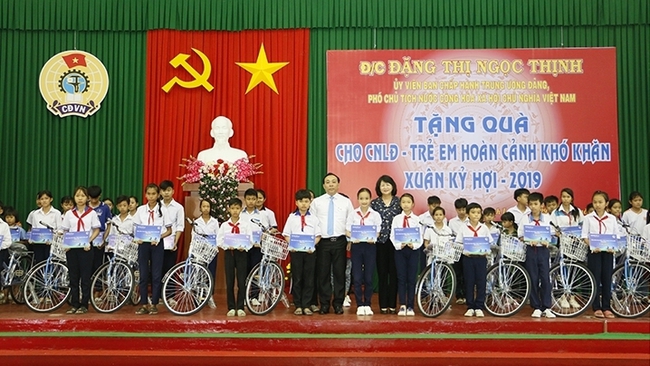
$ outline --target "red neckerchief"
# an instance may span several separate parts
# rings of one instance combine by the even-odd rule
[[[73,211],[73,215],[78,219],[77,224],[77,231],[82,231],[82,228],[85,232],[85,226],[82,219],[86,216],[91,212],[94,211],[87,206],[86,207],[84,213],[80,216],[79,217],[77,209],[76,207]]]
[[[480,231],[480,226],[476,229],[474,229],[471,225],[467,225],[467,227],[475,234],[472,236],[476,237],[480,236],[478,234],[479,229]]]
[[[364,220],[369,217],[370,211],[369,209],[365,215],[362,215],[361,211],[356,211],[358,215],[359,215],[361,219],[360,220],[360,225],[365,225],[365,224]]]
[[[229,224],[232,228],[231,233],[238,234],[240,233],[239,222],[235,224],[231,223],[233,222],[228,222]]]
[[[404,215],[403,226],[403,228],[407,228],[411,227],[409,225],[408,219],[410,219],[410,215]]]

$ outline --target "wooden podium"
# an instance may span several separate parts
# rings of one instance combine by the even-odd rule
[[[201,199],[198,188],[200,184],[196,183],[183,185],[183,192],[190,192],[190,194],[186,196],[184,202],[185,216],[194,219],[200,216],[200,203]],[[224,264],[223,255],[218,255],[217,260],[217,268],[215,282],[215,291],[220,290],[225,291],[226,286],[225,283]],[[184,258],[188,257],[187,256],[191,240],[192,227],[186,224],[184,234]],[[254,187],[252,183],[240,183],[238,187],[238,192],[237,196],[244,202],[244,194],[247,189]]]

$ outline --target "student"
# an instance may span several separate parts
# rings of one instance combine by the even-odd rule
[[[31,212],[26,222],[33,228],[46,228],[50,227],[54,232],[58,229],[61,223],[61,212],[55,208],[51,206],[53,198],[52,193],[48,190],[43,190],[38,193],[38,204],[40,208]],[[46,260],[50,254],[50,244],[35,244],[32,245],[33,253],[33,263],[36,264]]]
[[[211,203],[203,198],[200,203],[200,208],[201,216],[194,221],[196,225],[196,230],[199,234],[210,235],[214,235],[216,236],[219,230],[219,224],[217,219],[211,216]],[[217,256],[216,254],[212,261],[208,264],[208,268],[216,282],[216,276]],[[215,309],[216,307],[213,296],[210,296],[208,304],[210,308]],[[192,230],[192,237],[197,234]]]
[[[292,291],[295,308],[294,315],[313,315],[310,306],[314,290],[314,279],[316,260],[314,251],[299,251],[291,250],[291,267],[293,283]],[[283,233],[282,234],[286,240],[290,242],[292,234],[314,235],[316,245],[319,243],[321,235],[320,224],[317,218],[309,212],[311,199],[308,190],[298,190],[295,195],[295,202],[297,207],[297,211],[289,215],[285,224]]]
[[[262,213],[266,214],[268,221],[271,227],[277,228],[277,223],[275,213],[267,207],[265,206],[266,198],[266,194],[264,190],[257,188],[257,195],[256,208]]]
[[[441,199],[437,196],[433,195],[428,197],[427,200],[428,210],[423,213],[419,216],[419,220],[422,226],[422,233],[426,232],[426,227],[434,224],[433,212],[435,208],[439,207],[441,204]],[[423,271],[427,265],[427,258],[425,252],[424,254],[425,244],[420,249],[419,257],[420,257],[419,261],[420,271]],[[447,225],[447,219],[445,216],[444,220],[444,224]]]
[[[486,291],[487,259],[485,255],[470,255],[463,253],[463,273],[465,281],[465,289],[467,309],[465,316],[468,317],[474,316],[479,317],[484,317]],[[467,205],[466,209],[468,213],[469,223],[461,228],[456,237],[456,242],[462,244],[465,237],[487,237],[490,244],[493,244],[493,240],[488,228],[479,222],[482,215],[482,207],[477,203],[474,202]]]
[[[551,195],[544,198],[543,207],[543,208],[542,212],[546,214],[550,214],[555,210],[557,209],[559,202],[558,197],[554,196],[555,195]]]
[[[395,248],[395,260],[397,272],[398,294],[400,306],[397,316],[414,316],[414,305],[415,285],[417,273],[418,257],[418,251],[423,242],[421,229],[419,240],[415,243],[404,244],[395,242],[395,228],[411,228],[420,227],[418,216],[413,214],[414,200],[412,194],[406,193],[400,197],[400,205],[403,211],[393,219],[391,234],[391,241]]]
[[[644,228],[647,223],[646,218],[648,211],[642,207],[643,203],[643,197],[638,191],[634,191],[629,195],[628,202],[630,206],[623,214],[621,218],[622,222],[630,226],[630,232],[634,234],[641,234]]]
[[[18,234],[18,241],[23,241],[27,240],[27,236],[26,232],[22,227],[18,225],[20,222],[19,214],[13,207],[5,207],[4,214],[4,220],[9,226],[12,235]]]
[[[270,227],[270,223],[266,214],[258,210],[256,206],[258,197],[257,190],[250,188],[244,192],[244,200],[245,208],[240,214],[242,220],[247,222],[249,227],[252,232],[253,237],[251,239],[254,237],[261,237],[261,233],[262,229],[256,221],[266,228]],[[261,262],[262,256],[260,243],[253,240],[254,244],[252,248],[248,252],[248,271],[252,270],[252,268]],[[275,229],[273,233],[278,232]]]
[[[167,211],[167,213],[172,224],[172,232],[170,236],[165,237],[163,241],[164,247],[163,267],[162,270],[163,276],[176,264],[177,258],[177,254],[178,242],[184,230],[185,218],[184,208],[181,204],[174,200],[174,184],[169,180],[165,180],[160,183],[160,186],[162,200],[161,204]]]
[[[432,214],[434,220],[433,224],[425,228],[424,235],[424,246],[428,248],[433,245],[438,245],[442,244],[441,241],[446,242],[452,239],[453,232],[445,223],[445,217],[446,213],[443,207],[435,207]],[[430,258],[427,265],[431,263],[432,258]]]
[[[129,199],[129,214],[132,216],[134,216],[139,206],[139,202],[137,197],[135,196],[130,196]]]
[[[556,209],[550,212],[552,221],[561,228],[579,226],[583,223],[584,216],[579,208],[574,205],[574,193],[572,189],[568,188],[563,188],[560,195],[561,203]]]
[[[85,187],[81,186],[76,188],[74,194],[75,208],[66,212],[61,227],[64,231],[77,232],[85,231],[89,232],[89,239],[87,245],[82,248],[75,248],[67,249],[66,254],[66,262],[70,283],[70,298],[71,308],[65,313],[70,314],[85,314],[88,310],[88,303],[90,299],[91,283],[93,261],[92,242],[96,239],[100,232],[100,223],[95,211],[88,206],[88,202],[90,198],[88,191]],[[78,291],[81,284],[81,299]]]
[[[90,199],[89,205],[96,213],[100,223],[100,232],[96,239],[92,243],[91,251],[93,254],[93,260],[92,269],[93,273],[100,267],[103,262],[104,256],[104,246],[110,231],[110,222],[112,215],[109,207],[105,203],[101,201],[101,195],[102,191],[100,186],[94,185],[87,188]]]
[[[8,249],[10,248],[12,243],[11,232],[8,224],[0,218],[0,268],[4,269],[9,263],[9,253]],[[0,304],[7,304],[8,300],[8,291],[9,287],[4,287],[0,292]]]
[[[112,217],[111,222],[110,231],[110,235],[116,235],[120,234],[125,235],[133,235],[134,227],[133,217],[129,214],[129,197],[123,195],[116,197],[116,207],[118,211],[118,215]]]
[[[530,209],[528,207],[528,197],[530,193],[528,189],[520,188],[515,190],[514,194],[514,198],[517,202],[516,206],[511,207],[506,211],[513,213],[516,222],[518,223],[522,216],[526,215],[530,213]]]
[[[245,284],[248,273],[248,253],[242,249],[237,249],[228,247],[224,240],[226,234],[230,233],[235,234],[252,235],[252,231],[247,220],[241,219],[242,201],[238,198],[234,198],[229,201],[228,210],[230,216],[229,220],[221,224],[217,237],[219,247],[224,248],[224,265],[225,269],[227,301],[228,309],[227,316],[231,317],[236,315],[242,317],[247,315],[244,310]],[[238,288],[236,296],[234,291],[235,285],[236,278]]]
[[[352,277],[354,281],[354,293],[357,306],[357,310],[356,314],[360,316],[370,316],[374,314],[371,308],[371,302],[373,291],[373,282],[372,282],[376,264],[376,248],[375,241],[367,241],[363,242],[351,240],[348,245],[350,247],[352,266]],[[351,236],[352,225],[357,225],[368,226],[375,225],[377,230],[377,237],[381,228],[382,220],[380,215],[370,207],[371,201],[371,191],[367,188],[361,188],[356,195],[359,203],[359,207],[349,214],[346,223],[346,235],[349,239]]]
[[[607,206],[606,211],[611,214],[617,218],[617,220],[621,220],[621,215],[623,211],[622,208],[622,203],[619,199],[613,198],[611,199],[610,199]]]
[[[140,277],[139,283],[140,299],[140,303],[141,307],[136,311],[136,315],[150,314],[154,315],[159,313],[157,307],[161,294],[162,286],[164,247],[163,241],[165,237],[170,236],[172,232],[172,223],[167,211],[160,203],[160,189],[155,183],[151,183],[146,186],[145,196],[147,203],[138,207],[133,218],[134,225],[138,225],[161,226],[161,232],[160,241],[156,242],[139,242],[138,251],[138,261]],[[147,307],[148,297],[148,289],[151,274],[151,306]]]
[[[483,211],[481,222],[485,224],[485,225],[489,230],[493,237],[496,235],[497,237],[500,232],[498,228],[494,225],[493,224],[496,213],[495,209],[491,207],[486,207]]]
[[[594,208],[592,203],[588,203],[585,208],[584,216],[585,216],[593,212],[594,212]]]
[[[111,216],[113,216],[115,205],[112,199],[107,197],[103,200],[104,204],[108,207],[110,212],[111,212]]]
[[[590,250],[587,259],[587,264],[595,279],[595,286],[597,293],[592,305],[595,317],[602,318],[613,318],[615,317],[611,310],[611,288],[613,268],[613,253],[609,252],[593,251]],[[587,245],[589,245],[589,234],[617,234],[619,226],[615,217],[605,211],[609,198],[606,192],[600,191],[595,191],[592,197],[593,212],[585,216],[581,236]]]
[[[449,221],[449,226],[453,233],[457,236],[461,233],[463,228],[469,224],[469,220],[466,208],[468,204],[467,200],[464,198],[459,198],[454,201],[454,204],[457,216]],[[453,268],[456,275],[457,282],[456,293],[456,304],[466,304],[463,265],[464,257],[461,256],[460,260],[453,264]]]
[[[506,235],[514,236],[518,236],[517,235],[518,228],[517,225],[514,221],[514,216],[511,212],[506,212],[501,215],[501,224],[503,228],[503,229],[502,233]]]
[[[531,279],[531,288],[530,305],[534,310],[531,316],[534,318],[539,318],[543,316],[547,318],[553,318],[557,317],[551,311],[552,304],[551,295],[551,289],[549,273],[550,269],[550,255],[547,243],[536,241],[527,242],[525,267]],[[518,223],[518,235],[520,240],[524,240],[526,230],[530,230],[537,226],[550,226],[551,219],[550,215],[542,213],[542,205],[544,198],[542,194],[538,192],[533,192],[528,197],[528,205],[531,212],[523,216]]]

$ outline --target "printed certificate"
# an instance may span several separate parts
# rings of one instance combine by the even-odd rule
[[[618,239],[616,234],[589,234],[589,244],[591,250],[610,251],[618,251]]]
[[[315,249],[315,235],[301,234],[291,234],[289,242],[289,249],[291,250],[303,252],[313,252]]]
[[[532,244],[533,243],[537,244],[550,245],[552,237],[551,230],[551,226],[524,225],[524,242],[528,244]]]
[[[463,253],[471,255],[485,255],[490,254],[491,250],[489,240],[490,242],[490,238],[486,237],[475,237],[463,237]]]
[[[136,224],[134,228],[134,239],[139,240],[143,242],[147,242],[156,243],[160,241],[161,237],[162,226],[150,225],[138,225]]]
[[[90,231],[81,231],[77,232],[65,232],[63,238],[63,246],[69,248],[82,248],[89,245],[89,240],[91,233]]]
[[[224,235],[224,246],[228,249],[234,248],[235,249],[243,249],[247,251],[252,248],[252,244],[250,236],[246,234],[235,234],[229,233]]]
[[[46,244],[44,243],[52,242],[53,238],[53,234],[51,230],[47,228],[32,228],[29,235],[29,240],[34,244]]]
[[[377,225],[352,225],[351,228],[351,237],[350,237],[353,242],[377,242]]]
[[[394,235],[396,244],[416,244],[421,241],[420,230],[418,226],[413,228],[394,228]]]

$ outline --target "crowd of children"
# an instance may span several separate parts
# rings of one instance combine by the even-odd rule
[[[500,214],[500,225],[495,225],[496,210],[462,198],[454,200],[455,216],[449,220],[438,196],[428,197],[426,211],[417,216],[415,198],[407,192],[398,197],[396,184],[390,176],[383,176],[378,179],[373,195],[369,188],[360,188],[356,196],[356,209],[348,197],[339,193],[339,177],[329,172],[323,179],[324,194],[315,198],[311,190],[301,189],[294,194],[296,210],[290,214],[280,232],[274,213],[265,206],[266,195],[263,190],[247,189],[243,199],[234,198],[228,202],[229,220],[220,223],[210,215],[211,203],[205,200],[200,201],[200,216],[194,219],[197,233],[216,236],[218,246],[223,249],[227,304],[227,316],[245,316],[244,283],[251,269],[261,261],[260,240],[262,230],[281,235],[289,242],[293,285],[292,292],[296,315],[328,314],[332,307],[335,314],[343,314],[343,306],[350,306],[347,287],[352,285],[358,316],[373,316],[374,277],[377,273],[379,313],[414,317],[415,288],[418,274],[427,264],[423,248],[454,237],[456,242],[466,245],[482,240],[492,245],[496,244],[499,234],[515,236],[527,244],[525,267],[532,281],[530,304],[533,318],[554,318],[549,275],[551,241],[529,239],[527,233],[543,227],[578,228],[586,246],[592,234],[639,235],[649,241],[650,230],[648,210],[643,208],[643,196],[633,191],[628,198],[629,208],[624,211],[620,199],[610,199],[606,192],[596,191],[584,212],[574,204],[574,191],[569,188],[562,189],[558,197],[518,188],[514,193],[515,206]],[[88,245],[66,251],[71,287],[70,314],[82,314],[88,311],[88,302],[94,291],[90,287],[91,276],[104,259],[110,234],[133,234],[136,225],[152,225],[161,227],[159,239],[138,241],[140,307],[135,314],[157,314],[163,275],[176,263],[178,243],[184,230],[185,214],[183,206],[173,199],[175,185],[166,179],[159,185],[147,184],[143,205],[135,196],[120,196],[114,201],[108,198],[101,200],[102,190],[97,186],[75,188],[73,195],[60,199],[61,211],[52,206],[53,194],[46,190],[38,192],[36,200],[37,209],[30,212],[23,224],[15,208],[0,206],[0,262],[8,262],[7,250],[13,241],[30,242],[29,230],[46,228],[54,231],[89,232]],[[487,253],[465,252],[454,266],[457,280],[456,303],[468,306],[464,316],[484,317],[486,292]],[[614,318],[610,305],[614,252],[593,250],[588,253],[587,264],[595,279],[598,293],[592,306],[595,317]],[[31,247],[35,264],[49,257],[50,245],[33,243]],[[574,298],[559,299],[561,307],[578,307]],[[208,267],[214,277],[216,270],[216,257]],[[250,242],[248,246],[236,246],[243,239]],[[7,302],[6,296],[0,292],[0,303]],[[346,274],[346,256],[351,266]],[[217,308],[211,297],[210,307]]]

